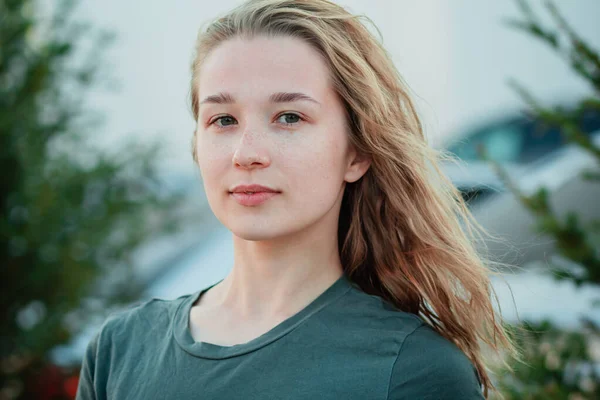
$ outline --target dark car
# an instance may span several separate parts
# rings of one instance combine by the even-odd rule
[[[459,158],[464,165],[443,164],[443,167],[454,183],[461,191],[466,199],[473,202],[482,200],[490,195],[504,191],[504,185],[490,166],[488,162],[482,161],[479,149],[483,147],[490,158],[502,164],[510,174],[517,177],[535,165],[551,162],[569,143],[557,126],[549,126],[538,119],[524,113],[515,113],[485,123],[459,136],[448,145],[446,149],[451,153]],[[597,135],[600,130],[600,110],[589,109],[582,113],[579,123],[580,128],[589,138]]]
[[[461,191],[478,223],[493,234],[505,239],[508,243],[489,241],[482,244],[493,259],[516,265],[537,261],[547,261],[556,254],[551,238],[533,231],[534,218],[512,193],[508,192],[489,162],[482,161],[478,151],[478,146],[484,146],[489,157],[498,162],[504,167],[513,182],[523,194],[532,194],[542,186],[548,190],[551,207],[559,217],[564,217],[568,211],[574,211],[584,220],[600,219],[600,184],[587,181],[580,177],[585,169],[598,169],[597,162],[590,153],[579,146],[566,140],[558,127],[548,126],[538,119],[524,114],[514,114],[492,121],[469,132],[451,143],[446,149],[460,158],[460,165],[449,163],[442,166],[449,177]],[[580,128],[596,147],[600,147],[600,111],[590,109],[583,113],[578,123]]]

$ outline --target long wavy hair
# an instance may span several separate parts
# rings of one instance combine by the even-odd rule
[[[340,213],[338,232],[340,258],[346,275],[365,292],[379,296],[404,311],[418,315],[439,333],[456,344],[469,358],[477,369],[486,399],[490,389],[494,389],[483,354],[485,344],[497,352],[502,363],[506,354],[518,358],[518,352],[493,306],[492,297],[498,302],[489,277],[496,273],[488,260],[476,250],[474,242],[489,234],[473,218],[460,193],[439,168],[438,162],[451,156],[429,146],[408,89],[386,51],[360,20],[369,18],[351,14],[343,8],[327,0],[249,0],[200,30],[192,63],[191,104],[194,119],[198,120],[198,78],[203,61],[212,49],[224,41],[235,37],[272,36],[290,36],[306,41],[322,55],[329,66],[333,87],[345,105],[350,140],[357,150],[371,158],[371,166],[362,178],[346,186]],[[194,160],[198,162],[194,135],[192,149]]]

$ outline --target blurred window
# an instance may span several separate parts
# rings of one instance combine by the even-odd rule
[[[599,133],[600,129],[600,111],[593,109],[589,109],[584,112],[580,121],[580,128],[585,132],[589,134],[594,133]]]
[[[564,139],[559,128],[555,126],[548,126],[539,121],[528,121],[525,131],[523,151],[518,162],[525,164],[533,162],[544,156],[549,154],[559,149],[565,144]]]
[[[519,162],[521,156],[524,139],[523,135],[522,128],[516,124],[507,124],[503,125],[498,125],[479,131],[468,139],[461,141],[449,149],[460,158],[467,161],[481,159],[479,152],[479,147],[482,146],[485,150],[490,158],[499,162]]]
[[[479,146],[483,146],[487,152],[490,158],[498,162],[528,164],[559,149],[564,146],[566,142],[558,126],[549,126],[540,121],[526,117],[517,117],[487,126],[468,134],[462,139],[450,146],[448,150],[460,158],[466,161],[480,160]],[[588,110],[583,115],[579,124],[580,128],[587,134],[600,131],[600,113],[595,110]]]

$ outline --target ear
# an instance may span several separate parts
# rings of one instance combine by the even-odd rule
[[[365,155],[359,153],[353,148],[350,152],[348,159],[348,165],[346,169],[346,173],[344,177],[344,180],[349,183],[355,182],[361,178],[365,174],[369,168],[371,164],[371,158]]]

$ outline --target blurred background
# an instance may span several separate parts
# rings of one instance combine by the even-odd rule
[[[0,399],[74,399],[80,364],[86,345],[108,314],[154,297],[172,299],[198,290],[224,278],[233,264],[231,235],[216,219],[207,204],[199,174],[190,154],[194,123],[189,104],[190,64],[199,27],[242,1],[116,1],[0,0],[0,241],[2,325]],[[508,265],[493,282],[502,313],[514,327],[537,332],[520,337],[529,366],[518,366],[512,376],[499,369],[496,379],[508,398],[549,399],[600,399],[600,309],[600,57],[599,0],[516,1],[446,0],[337,0],[353,13],[366,14],[378,28],[396,65],[412,90],[431,145],[457,157],[457,162],[445,161],[441,166],[459,188],[478,222],[500,240],[486,238],[476,245],[494,261]]]

